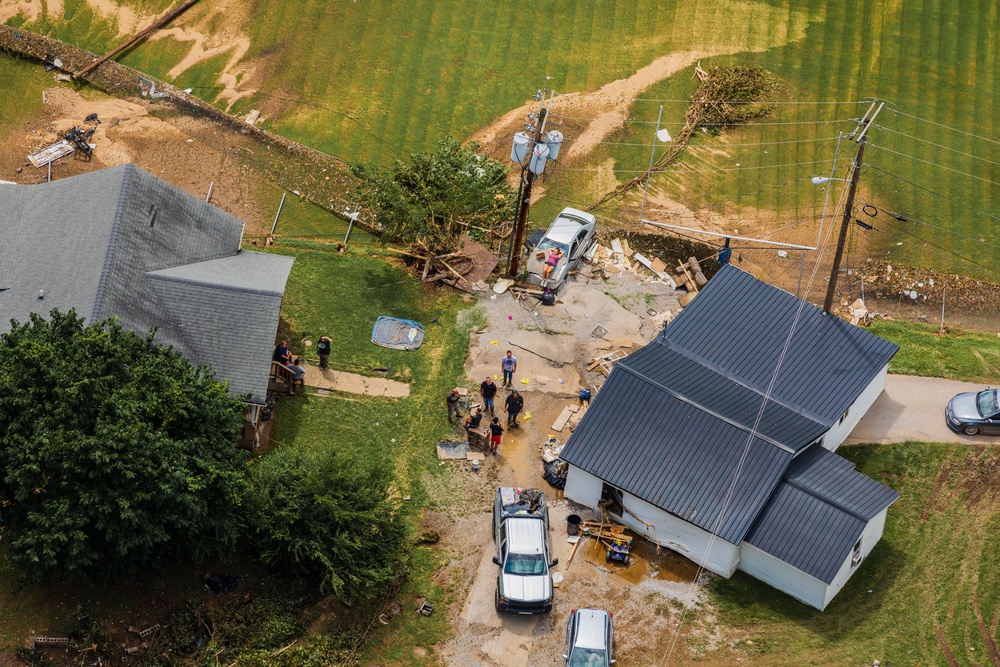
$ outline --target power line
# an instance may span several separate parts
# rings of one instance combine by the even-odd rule
[[[972,133],[964,130],[926,119],[900,111],[896,109],[892,109],[892,112],[902,116],[910,118],[942,128],[995,144],[1000,145],[1000,141]]]
[[[905,153],[874,144],[868,144],[873,148],[911,159],[928,165],[956,173],[957,174],[981,181],[993,185],[1000,185],[1000,184],[989,179],[971,174],[927,160]]]
[[[835,140],[838,137],[828,137],[768,142],[740,143],[723,143],[718,146],[702,145],[698,144],[692,145],[688,144],[688,150],[695,148],[739,147],[754,146],[768,146],[788,144],[810,143]],[[634,146],[651,147],[655,144],[638,142],[616,142],[602,141],[597,143],[600,145],[611,145]],[[564,142],[578,141],[580,138],[566,138]],[[656,145],[660,146],[665,145],[661,143],[657,143]]]
[[[863,208],[864,211],[864,206],[869,206],[901,222],[911,222],[932,228],[954,236],[972,241],[995,248],[1000,249],[1000,246],[986,242],[983,238],[969,236],[948,228],[939,226],[905,215],[895,213],[877,205],[862,200]]]
[[[974,262],[973,261],[945,249],[944,252],[938,252],[922,247],[919,250],[943,259],[950,259],[949,255],[961,260],[965,263],[973,265],[986,270],[986,274],[999,279],[1000,275],[993,273],[991,268]],[[871,230],[902,242],[905,243],[906,239],[902,236],[896,235],[874,226],[873,225]],[[913,235],[900,229],[904,234]],[[929,242],[923,241],[924,243],[934,245]]]
[[[888,132],[906,137],[907,138],[924,143],[956,153],[960,155],[985,162],[996,166],[1000,166],[1000,162],[996,162],[973,154],[968,153],[940,144],[924,139],[896,130],[879,125],[874,126]]]
[[[870,100],[837,101],[777,101],[757,102],[725,100],[706,100],[703,102],[713,104],[749,105],[751,104],[774,105],[841,105],[852,104],[856,105],[861,104],[870,103]],[[693,103],[691,99],[677,99],[633,98],[628,101],[643,102],[685,103],[689,104]]]
[[[740,171],[766,169],[773,169],[787,167],[833,163],[832,159],[827,160],[822,160],[771,165],[728,167],[723,167],[708,169],[677,169],[670,171],[660,171],[657,173],[667,173],[671,174],[680,173],[714,173],[730,171]],[[599,168],[579,168],[563,167],[562,170],[573,171],[581,171],[602,172],[607,170]],[[633,173],[645,173],[646,170],[634,170],[612,169],[611,172],[624,174]]]
[[[813,125],[833,123],[847,123],[854,122],[850,119],[829,119],[827,120],[793,121],[769,122],[762,122],[752,121],[747,125],[752,126],[804,125]],[[551,116],[571,120],[588,120],[590,121],[599,120],[595,117],[566,116],[552,111]],[[739,127],[743,126],[735,123],[699,123],[698,126]],[[628,119],[622,121],[626,123],[656,125],[655,121],[647,121]],[[677,126],[685,126],[684,122],[660,122],[661,127],[666,125]]]
[[[891,227],[910,237],[926,245],[934,247],[951,256],[969,264],[986,270],[989,274],[993,275],[994,268],[979,263],[972,259],[959,254],[945,247],[935,243],[894,224],[887,220],[885,222]],[[873,227],[874,230],[885,233],[883,229],[879,231],[877,227]],[[939,254],[932,251],[926,251],[939,256]]]
[[[941,198],[958,205],[967,206],[966,202],[961,202],[904,178],[870,163],[865,166],[877,171],[935,196]],[[1000,217],[991,213],[974,208],[967,209],[994,220],[1000,221]]]
[[[745,467],[748,456],[770,397],[806,303],[805,298],[800,300],[769,383],[763,395],[760,408],[742,451],[733,479],[724,498],[714,529],[709,531],[710,537],[696,574],[695,583],[700,578],[705,569],[704,563],[708,558],[716,540],[719,529],[735,493],[736,486]],[[674,651],[689,610],[685,607],[666,652],[661,667],[667,667]],[[806,294],[810,291],[816,276],[824,253],[820,250],[807,283]],[[835,226],[831,225],[827,232],[827,237],[821,247],[827,246]]]

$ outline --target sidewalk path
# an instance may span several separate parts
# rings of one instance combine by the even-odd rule
[[[896,443],[909,440],[927,442],[948,442],[974,444],[1000,443],[998,436],[968,436],[956,434],[946,426],[944,412],[951,397],[963,392],[984,390],[985,385],[944,379],[902,375],[888,375],[884,391],[844,442],[845,445],[868,443]]]
[[[307,365],[304,381],[305,386],[332,391],[336,391],[362,395],[387,397],[392,398],[404,398],[409,396],[409,384],[384,378],[370,377],[329,369],[321,369],[316,366]]]

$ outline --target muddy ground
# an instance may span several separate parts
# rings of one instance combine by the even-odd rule
[[[455,636],[437,651],[454,667],[490,666],[563,665],[566,620],[572,609],[585,606],[604,608],[615,613],[617,657],[630,664],[655,664],[662,660],[680,627],[680,636],[674,650],[688,657],[723,660],[739,654],[733,646],[740,638],[722,636],[712,621],[714,616],[704,597],[704,576],[691,561],[639,538],[629,567],[606,563],[604,550],[591,540],[582,541],[575,554],[568,540],[566,516],[576,514],[587,520],[597,519],[593,512],[570,501],[542,479],[541,448],[552,437],[564,443],[571,433],[568,427],[556,433],[553,423],[565,406],[578,405],[579,387],[600,387],[604,376],[587,371],[587,359],[612,350],[634,351],[645,344],[661,330],[664,312],[678,313],[677,294],[666,284],[647,282],[644,274],[614,273],[607,281],[590,279],[585,271],[561,288],[554,307],[514,299],[511,293],[482,295],[478,302],[486,311],[488,324],[482,331],[471,333],[466,369],[471,390],[487,376],[500,375],[500,359],[509,348],[519,360],[513,384],[526,400],[520,429],[506,432],[498,457],[487,456],[479,473],[464,462],[442,462],[452,470],[454,497],[448,509],[428,514],[426,524],[442,534],[442,546],[452,559],[439,576],[451,581],[457,600],[450,612]],[[490,531],[492,498],[497,486],[537,487],[546,491],[550,504],[552,552],[561,563],[553,569],[557,583],[553,613],[541,616],[517,616],[498,613],[494,607],[497,567],[490,561],[495,553]],[[498,414],[504,422],[501,405],[510,391],[501,387],[497,396]],[[600,323],[609,330],[602,340],[590,333]],[[478,391],[472,390],[469,402],[479,401]]]

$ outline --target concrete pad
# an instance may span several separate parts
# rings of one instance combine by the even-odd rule
[[[639,316],[623,307],[611,297],[597,289],[577,283],[568,283],[566,289],[553,309],[554,316],[571,320],[585,321],[593,325],[600,324],[610,331],[604,339],[611,341],[620,346],[637,346],[645,343],[640,333],[642,320]]]
[[[887,444],[909,441],[978,444],[997,443],[997,436],[968,436],[955,433],[948,428],[945,421],[945,409],[951,398],[960,393],[984,390],[985,385],[937,378],[900,375],[888,375],[885,389],[848,437],[843,441],[846,445],[868,443]]]
[[[575,365],[566,365],[559,368],[553,368],[549,360],[529,352],[518,349],[514,355],[518,360],[518,366],[514,378],[514,387],[527,396],[532,392],[538,392],[568,398],[576,397],[583,381],[580,371]],[[489,345],[490,334],[477,335],[473,334],[470,341],[470,348],[466,363],[466,370],[471,382],[478,386],[488,375],[497,377],[495,381],[499,384],[502,380],[500,360],[506,350],[514,347],[505,342],[501,346]],[[507,396],[502,387],[496,398],[498,410]],[[522,382],[525,378],[529,379],[527,385]]]
[[[409,384],[383,378],[377,378],[312,366],[305,366],[306,374],[304,380],[306,386],[329,391],[337,391],[361,395],[378,396],[393,398],[406,398],[409,394]]]
[[[538,331],[520,331],[510,337],[508,343],[513,346],[532,353],[549,361],[562,365],[573,363],[575,359],[575,340],[572,336],[556,334],[550,334]]]

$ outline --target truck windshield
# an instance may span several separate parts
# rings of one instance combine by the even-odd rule
[[[540,575],[545,573],[546,565],[543,555],[538,554],[530,555],[515,554],[511,552],[508,556],[504,569],[505,574],[524,575]]]

